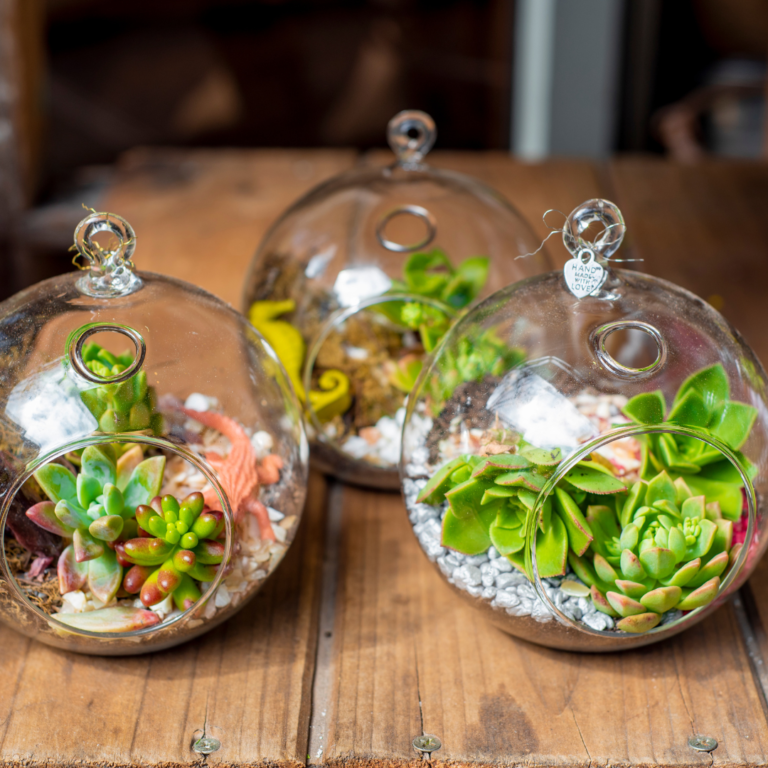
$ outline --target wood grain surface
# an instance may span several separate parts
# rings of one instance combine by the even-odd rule
[[[768,650],[768,566],[762,564],[739,599],[687,633],[659,645],[627,653],[592,656],[543,649],[500,632],[452,593],[423,555],[411,531],[400,496],[342,487],[313,476],[302,533],[275,577],[239,616],[192,644],[143,658],[93,659],[51,650],[0,627],[0,765],[185,765],[197,761],[225,765],[398,765],[420,762],[410,743],[419,733],[436,733],[444,744],[430,762],[448,765],[605,766],[767,765],[768,733],[761,669]],[[720,162],[691,169],[646,159],[620,159],[603,168],[580,160],[523,165],[504,155],[435,152],[434,164],[475,175],[505,193],[542,239],[548,234],[540,215],[550,207],[566,212],[589,197],[606,196],[620,204],[628,223],[627,252],[645,259],[638,267],[681,284],[718,303],[764,358],[768,357],[765,322],[768,168]],[[137,266],[191,280],[238,306],[244,272],[259,241],[274,218],[305,189],[359,161],[352,151],[213,151],[135,150],[124,158],[105,206],[131,220],[138,234]],[[203,730],[222,741],[222,750],[202,761],[189,748]],[[712,755],[691,751],[686,742],[694,733],[715,737],[720,744]],[[568,258],[557,236],[547,244],[555,265]],[[375,152],[360,162],[385,162],[387,155]]]

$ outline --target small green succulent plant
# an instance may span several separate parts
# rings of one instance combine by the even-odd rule
[[[76,475],[69,468],[57,463],[46,464],[33,475],[49,499],[32,506],[26,515],[39,526],[72,542],[64,550],[58,562],[59,587],[62,594],[81,589],[87,584],[91,593],[103,603],[109,603],[114,599],[122,582],[123,572],[114,550],[114,543],[120,539],[139,535],[135,515],[137,507],[151,501],[160,491],[165,465],[165,457],[161,456],[144,459],[141,446],[134,446],[118,457],[113,446],[104,444],[85,448],[81,456],[80,472]]]
[[[661,391],[638,395],[630,400],[622,411],[635,423],[642,425],[668,424],[694,428],[723,442],[733,450],[746,473],[753,478],[756,468],[739,452],[749,436],[758,412],[753,406],[731,400],[728,378],[722,365],[718,364],[695,373],[681,385],[669,410]],[[674,480],[682,476],[694,495],[705,495],[709,503],[717,500],[726,519],[739,520],[743,505],[741,476],[731,462],[717,449],[693,437],[666,433],[642,437],[642,466],[640,474],[643,479],[651,479],[664,469]]]
[[[411,255],[404,266],[402,281],[393,281],[390,293],[407,293],[415,296],[438,300],[455,311],[465,309],[477,296],[487,281],[489,259],[485,257],[470,257],[454,267],[443,250],[436,248],[428,252],[418,252]],[[436,307],[417,301],[391,301],[375,307],[397,324],[418,332],[425,351],[431,352],[449,328],[451,321],[447,314]]]
[[[628,488],[605,461],[594,454],[568,471],[543,503],[537,521],[531,517],[539,494],[562,460],[561,450],[546,451],[520,440],[506,453],[486,457],[463,455],[445,464],[426,484],[416,501],[431,504],[449,503],[442,525],[442,545],[472,556],[494,548],[532,579],[531,540],[536,535],[536,566],[541,578],[565,575],[568,565],[590,589],[595,608],[617,618],[617,629],[638,634],[654,628],[669,609],[690,610],[706,605],[717,596],[723,574],[733,565],[741,545],[733,545],[734,521],[741,518],[744,500],[742,477],[721,452],[693,437],[665,433],[643,435],[641,477]],[[695,427],[738,451],[747,439],[756,415],[754,408],[730,400],[727,376],[721,366],[714,366],[692,375],[680,388],[668,413],[662,393],[642,394],[628,401],[624,414],[639,424],[669,424]],[[748,477],[755,473],[752,464],[741,454],[737,456]]]
[[[217,540],[224,530],[224,517],[222,511],[204,511],[204,501],[201,493],[193,492],[180,502],[171,495],[154,498],[150,505],[137,506],[136,517],[140,530],[148,533],[150,537],[138,537],[119,543],[116,547],[118,560],[128,568],[123,584],[129,594],[139,593],[144,606],[151,607],[172,595],[177,608],[184,610],[189,608],[200,598],[201,594],[196,582],[213,582],[224,555],[224,544]]]
[[[101,431],[107,433],[115,433],[151,429],[158,435],[162,430],[162,416],[156,410],[156,396],[153,388],[148,386],[146,371],[140,371],[125,381],[111,384],[107,383],[80,393],[82,401],[97,420]],[[125,371],[130,365],[133,359],[130,353],[115,356],[93,341],[83,346],[82,357],[87,368],[93,373],[101,377],[115,376]]]
[[[212,582],[224,555],[224,544],[218,540],[225,527],[223,512],[205,509],[202,493],[192,493],[180,502],[171,495],[159,496],[165,465],[165,456],[144,459],[141,446],[134,445],[118,456],[119,445],[88,446],[79,456],[80,470],[77,475],[61,464],[51,463],[37,470],[35,478],[50,500],[34,504],[26,515],[39,526],[72,542],[65,547],[58,563],[59,590],[64,594],[85,588],[103,603],[109,604],[117,597],[138,594],[146,607],[155,606],[171,595],[180,611],[190,608],[201,596],[198,582]],[[116,624],[120,631],[127,629],[122,618]],[[89,628],[89,617],[84,617],[84,627]]]

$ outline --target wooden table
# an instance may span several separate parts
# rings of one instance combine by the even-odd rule
[[[768,563],[763,564],[740,595],[696,628],[662,644],[633,652],[596,656],[558,652],[533,646],[500,633],[450,593],[419,550],[398,495],[347,488],[313,475],[303,532],[278,572],[247,610],[197,642],[149,657],[117,659],[88,658],[55,651],[0,627],[0,765],[165,766],[205,762],[212,765],[399,765],[419,760],[411,740],[424,732],[438,735],[444,743],[431,762],[467,765],[755,765],[768,763],[768,721],[765,698],[768,610]],[[548,207],[568,211],[589,197],[604,196],[620,204],[629,226],[627,244],[649,272],[674,280],[722,307],[764,359],[768,361],[768,166],[719,163],[692,168],[649,159],[625,158],[600,166],[574,160],[527,166],[500,154],[435,153],[434,164],[478,175],[505,193],[544,237],[541,215]],[[138,232],[138,267],[189,279],[239,306],[241,279],[258,241],[277,214],[308,187],[356,163],[380,160],[344,151],[138,151],[126,155],[103,207],[126,216]],[[223,748],[203,760],[190,747],[203,730],[220,739]],[[711,754],[695,752],[686,743],[694,733],[716,738],[720,746]],[[553,242],[552,256],[565,257]]]

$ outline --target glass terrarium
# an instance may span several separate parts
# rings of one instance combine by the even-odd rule
[[[20,631],[57,647],[93,654],[132,654],[168,647],[203,633],[245,606],[278,565],[295,536],[306,491],[308,450],[300,408],[284,370],[269,346],[237,312],[213,296],[186,283],[155,274],[136,272],[131,260],[136,238],[127,222],[112,214],[94,213],[80,223],[74,237],[84,270],[47,280],[0,304],[0,489],[0,620]]]
[[[475,300],[486,297],[502,286],[548,269],[545,253],[521,260],[515,257],[536,250],[536,242],[528,225],[503,197],[474,178],[428,166],[423,160],[437,137],[433,120],[423,112],[407,111],[390,120],[388,138],[397,160],[388,167],[361,166],[314,188],[284,213],[262,241],[246,279],[243,310],[279,355],[307,412],[313,460],[323,470],[352,482],[382,488],[399,488],[397,470],[405,402],[427,357],[455,318]]]
[[[614,268],[610,261],[625,231],[620,212],[608,201],[591,200],[570,213],[562,236],[573,257],[561,272],[553,272],[507,287],[485,300],[450,329],[409,401],[404,430],[401,477],[408,513],[421,547],[452,587],[510,633],[544,645],[572,650],[603,651],[647,644],[679,632],[710,613],[749,576],[767,544],[764,502],[768,477],[766,375],[758,359],[728,322],[708,304],[681,288],[649,275]],[[594,241],[584,239],[587,228],[605,227]],[[504,348],[506,354],[485,354],[491,346]]]

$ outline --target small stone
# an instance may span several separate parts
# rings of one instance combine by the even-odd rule
[[[507,587],[514,586],[521,584],[520,576],[522,575],[516,572],[512,572],[508,573],[500,573],[496,575],[495,583],[498,589],[506,589]]]
[[[505,608],[516,606],[520,603],[520,598],[516,593],[508,591],[498,591],[493,604],[498,607]]]
[[[496,575],[492,570],[489,572],[483,572],[481,569],[481,578],[483,586],[488,587],[493,587],[495,583]]]
[[[536,621],[543,622],[551,620],[554,614],[552,612],[549,606],[540,600],[533,603],[531,615]]]
[[[577,597],[585,597],[591,593],[588,587],[582,583],[566,579],[561,582],[560,589],[567,595]]]
[[[493,546],[488,550],[487,554],[489,558],[489,559],[494,560],[500,557],[500,556],[497,550]]]
[[[215,398],[210,398],[202,393],[192,393],[187,398],[184,404],[184,407],[191,410],[202,412],[208,411],[211,406],[216,403]]]
[[[614,624],[613,620],[605,614],[597,611],[584,615],[581,620],[585,624],[595,631],[605,631],[613,628]]]
[[[499,572],[503,573],[512,571],[513,567],[511,563],[505,558],[500,557],[491,561],[492,566]]]
[[[497,596],[497,591],[495,587],[491,586],[486,586],[482,591],[481,595],[484,599],[488,600],[492,600]]]
[[[465,565],[456,569],[453,575],[455,580],[464,582],[469,586],[479,586],[482,581],[480,569],[473,565]]]
[[[217,590],[214,601],[217,608],[221,608],[227,606],[231,601],[230,595],[226,585],[222,583]]]

